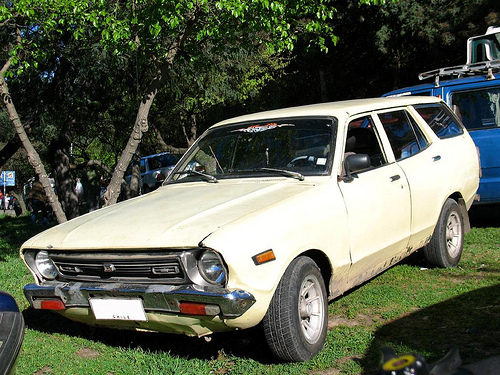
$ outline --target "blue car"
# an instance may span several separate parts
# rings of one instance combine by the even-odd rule
[[[387,93],[382,96],[396,96],[415,95],[440,97],[450,106],[461,119],[474,141],[480,152],[482,175],[478,192],[480,199],[476,204],[487,204],[500,203],[500,55],[500,27],[490,27],[485,35],[469,38],[467,64],[459,66],[442,68],[420,74],[419,79],[434,78],[434,82],[400,89]],[[452,78],[445,80],[444,77]]]
[[[17,356],[21,347],[24,335],[24,321],[22,313],[19,310],[14,298],[6,292],[0,291],[0,371],[0,375],[6,375],[12,373],[16,362]]]
[[[182,155],[166,152],[141,157],[140,162],[140,180],[139,185],[141,193],[145,194],[159,187],[168,174],[179,160]],[[130,173],[124,179],[129,183],[132,176]]]

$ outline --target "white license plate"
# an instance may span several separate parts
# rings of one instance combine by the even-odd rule
[[[147,321],[147,319],[141,299],[130,299],[108,298],[89,298],[90,305],[96,319],[99,320],[119,320],[142,321]]]

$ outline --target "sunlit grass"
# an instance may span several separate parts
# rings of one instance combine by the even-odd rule
[[[18,256],[19,245],[44,228],[30,225],[27,217],[14,218],[0,217],[0,288],[14,295],[25,316],[26,326],[25,338],[18,362],[17,374],[260,374],[354,374],[377,373],[381,346],[388,345],[401,354],[405,352],[419,352],[432,362],[443,356],[450,344],[458,345],[464,363],[469,363],[500,353],[500,229],[496,227],[473,228],[466,236],[464,253],[459,267],[452,269],[428,269],[419,261],[418,254],[409,261],[394,267],[383,274],[331,303],[329,307],[329,330],[324,350],[309,363],[279,364],[272,358],[259,328],[244,331],[214,335],[212,341],[175,335],[95,329],[69,321],[55,314],[29,309],[21,288],[34,280]]]

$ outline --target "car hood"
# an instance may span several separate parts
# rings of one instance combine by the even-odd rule
[[[151,193],[104,208],[76,218],[45,231],[25,242],[22,248],[47,248],[72,250],[127,249],[182,248],[195,247],[210,234],[223,226],[240,218],[269,207],[276,203],[312,188],[315,184],[289,179],[284,180],[262,180],[249,182],[244,180],[228,180],[217,183],[196,182],[192,183],[181,183],[164,186]]]

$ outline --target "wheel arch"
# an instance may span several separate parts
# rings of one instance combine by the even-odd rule
[[[448,197],[448,198],[453,199],[458,205],[460,209],[463,221],[464,227],[464,232],[466,233],[470,231],[471,227],[468,212],[466,203],[461,193],[459,192],[455,192]]]
[[[329,297],[331,293],[329,287],[332,276],[332,266],[330,261],[327,256],[323,251],[316,249],[310,249],[300,254],[299,256],[306,256],[312,259],[316,264],[320,270]]]

